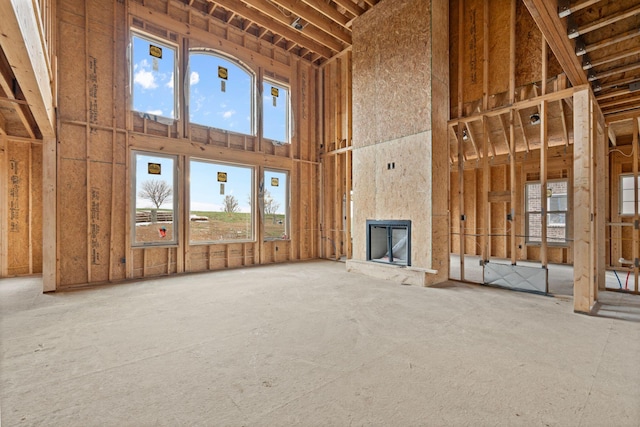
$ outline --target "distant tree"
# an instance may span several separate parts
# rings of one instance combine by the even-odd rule
[[[223,212],[228,213],[234,213],[239,211],[239,205],[238,201],[235,196],[231,195],[226,195],[223,201]]]
[[[165,181],[152,179],[143,182],[138,196],[143,199],[151,201],[155,206],[157,210],[164,202],[171,200],[172,190],[171,186]]]
[[[272,219],[274,224],[276,223],[276,217],[275,215],[280,206],[280,204],[275,200],[273,198],[268,190],[265,190],[264,195],[264,210],[266,215],[272,215]]]

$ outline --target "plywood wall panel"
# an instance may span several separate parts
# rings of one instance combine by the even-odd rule
[[[79,53],[84,52],[84,20],[74,14],[70,15],[82,24],[81,27],[78,22],[70,23],[64,19],[69,15],[61,11],[58,26],[59,38],[64,41],[65,49],[58,49],[58,67],[61,71],[58,75],[58,103],[65,107],[58,110],[58,117],[63,121],[67,120],[86,121],[86,111],[85,107],[86,93],[84,84],[85,80],[84,53],[81,57]]]
[[[510,32],[509,25],[505,25],[510,20],[510,6],[511,0],[488,0],[490,4],[489,29],[489,80],[488,82],[489,94],[498,94],[508,91],[509,75],[509,44]]]
[[[464,0],[464,37],[462,41],[463,51],[463,62],[462,67],[463,71],[464,91],[465,100],[472,100],[481,99],[483,92],[483,72],[482,70],[484,57],[483,48],[484,39],[483,20],[484,0]]]
[[[41,144],[33,144],[31,150],[31,183],[30,187],[31,207],[30,211],[31,213],[30,223],[31,231],[31,243],[32,273],[42,273],[43,253],[43,206],[42,201],[43,197],[42,182],[43,171],[42,166],[43,152]]]
[[[8,170],[2,172],[7,173],[8,193],[8,272],[9,276],[30,274],[30,252],[30,196],[31,174],[31,149],[30,144],[9,142],[7,146],[8,160]]]
[[[87,175],[86,164],[84,160],[67,159],[63,158],[59,160],[58,189],[58,196],[59,200],[58,209],[59,251],[60,261],[60,285],[64,286],[88,283],[87,259],[88,230],[87,221],[87,196],[86,179]]]
[[[516,38],[516,87],[524,86],[529,83],[541,81],[542,54],[542,35],[523,2],[519,1],[517,3],[516,23],[517,27]]]
[[[375,7],[367,13],[367,19],[356,20],[353,25],[353,85],[354,147],[360,147],[398,138],[404,135],[415,134],[429,129],[431,121],[430,97],[431,89],[431,59],[428,49],[413,49],[409,47],[422,43],[430,46],[430,2],[422,1],[400,0],[392,3],[392,7]],[[390,31],[380,34],[379,28],[411,28],[411,31]]]

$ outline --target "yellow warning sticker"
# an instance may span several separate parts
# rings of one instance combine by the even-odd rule
[[[157,58],[162,58],[162,48],[157,46],[151,45],[149,45],[149,54],[154,57]]]
[[[220,66],[218,66],[218,77],[222,79],[227,80],[228,78],[228,72],[227,68]]]
[[[271,87],[271,96],[275,97],[279,97],[279,89],[275,87]]]
[[[160,175],[161,173],[161,164],[157,163],[148,163],[148,173],[151,174],[156,175]]]
[[[218,182],[227,182],[227,173],[225,172],[217,172],[217,178]]]
[[[279,178],[273,177],[271,179],[271,186],[278,187],[279,185]]]

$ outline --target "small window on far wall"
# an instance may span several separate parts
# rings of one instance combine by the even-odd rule
[[[197,160],[190,160],[190,243],[220,241],[244,241],[253,239],[253,168],[244,166]]]
[[[176,109],[175,83],[176,79],[176,52],[175,47],[162,42],[156,39],[133,32],[132,38],[131,82],[132,86],[132,110],[146,115],[155,120],[159,117],[173,119],[177,118]]]
[[[147,153],[135,152],[133,164],[135,165],[133,188],[135,192],[133,196],[135,208],[133,212],[133,245],[158,244],[177,244],[177,217],[176,203],[177,197],[175,189],[176,157]]]
[[[277,143],[290,143],[290,105],[289,88],[283,85],[267,80],[264,81],[262,106],[263,112],[263,137]]]
[[[264,240],[289,239],[288,194],[288,173],[279,171],[265,170],[264,175],[263,217],[264,225]]]
[[[565,244],[567,240],[568,185],[568,180],[553,180],[547,182],[546,202],[547,220],[547,243],[552,244]],[[543,198],[541,192],[541,184],[537,182],[526,184],[525,190],[526,238],[526,243],[540,243],[542,240],[542,208]]]
[[[624,175],[620,175],[620,188],[619,192],[620,196],[620,203],[619,207],[620,211],[620,215],[635,215],[634,203],[635,195],[633,174],[626,174]],[[637,179],[639,188],[640,186],[640,175]],[[638,203],[638,209],[640,212],[640,200]]]

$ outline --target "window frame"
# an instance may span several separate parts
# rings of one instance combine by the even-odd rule
[[[635,216],[635,212],[625,213],[623,212],[624,198],[623,186],[622,182],[624,178],[629,178],[633,181],[634,173],[623,173],[619,175],[618,184],[619,185],[618,190],[619,197],[618,206],[618,215],[622,217],[631,217]],[[638,192],[640,196],[640,174],[637,178]],[[640,212],[640,198],[639,196],[637,201],[636,199],[636,203],[638,207],[638,212]],[[632,197],[636,198],[635,197],[635,187],[632,187]],[[633,199],[625,202],[633,204]]]
[[[263,168],[262,175],[263,190],[259,196],[260,197],[262,225],[262,238],[263,242],[278,241],[291,241],[290,197],[291,188],[290,186],[291,174],[289,170],[272,168]],[[265,230],[266,221],[267,221],[265,209],[264,195],[265,195],[267,186],[266,175],[268,172],[285,174],[286,179],[285,200],[285,214],[284,234],[287,238],[279,237],[271,237],[267,238]]]
[[[143,117],[148,116],[152,116],[155,121],[172,123],[181,119],[180,110],[180,100],[181,96],[180,91],[180,65],[179,46],[175,43],[170,41],[150,34],[137,28],[129,27],[129,88],[129,108],[131,113],[138,114]],[[173,77],[173,105],[174,117],[170,117],[162,115],[155,115],[134,109],[134,76],[135,78],[134,67],[135,63],[134,58],[134,36],[152,43],[156,43],[165,47],[172,49],[174,53]]]
[[[179,169],[178,164],[179,160],[179,156],[162,153],[150,152],[142,150],[131,150],[131,175],[130,190],[131,204],[132,208],[130,214],[131,231],[130,236],[132,248],[148,247],[152,246],[159,247],[174,247],[178,246],[180,238],[179,233],[180,221],[179,206],[179,180],[178,173]],[[141,242],[136,241],[136,224],[137,202],[137,155],[152,157],[160,157],[174,160],[173,167],[172,198],[173,210],[173,239],[169,241],[163,241]]]
[[[258,137],[256,89],[258,80],[258,74],[250,67],[241,60],[230,55],[215,49],[204,47],[193,47],[188,49],[187,58],[186,71],[185,88],[185,101],[188,112],[186,119],[190,125],[200,126],[218,130],[223,132],[232,133],[245,136]],[[199,123],[191,121],[191,86],[190,82],[191,70],[191,54],[207,55],[215,57],[233,64],[246,72],[251,77],[250,88],[250,114],[251,118],[250,133],[248,134],[234,130],[226,129]]]
[[[293,133],[292,120],[291,87],[290,85],[272,78],[263,77],[261,84],[262,84],[263,94],[260,106],[261,110],[262,132],[261,136],[263,140],[268,141],[276,145],[286,145],[291,144]],[[264,135],[265,127],[265,116],[264,93],[266,84],[274,86],[280,89],[285,89],[287,93],[285,111],[285,121],[286,141],[280,141],[269,138]]]
[[[552,210],[548,209],[548,197],[541,197],[541,208],[544,202],[544,210],[547,220],[547,246],[566,247],[570,245],[570,209],[571,205],[570,192],[570,180],[567,178],[559,178],[557,179],[551,179],[547,180],[547,184],[554,182],[565,182],[567,187],[566,200],[567,205],[566,210]],[[524,201],[524,210],[525,244],[529,246],[540,246],[542,243],[542,232],[539,241],[531,240],[529,224],[530,224],[529,218],[530,214],[537,214],[542,216],[542,211],[528,211],[529,191],[529,185],[534,184],[541,185],[541,180],[529,181],[525,182]],[[560,242],[554,241],[549,241],[549,216],[555,214],[564,214],[565,218],[565,222],[564,226],[565,232],[564,240]],[[552,237],[551,239],[556,239]]]
[[[230,162],[219,161],[214,159],[210,159],[194,157],[187,157],[188,170],[187,181],[188,182],[187,207],[187,212],[189,213],[188,234],[188,245],[195,245],[227,244],[240,243],[253,243],[257,241],[256,232],[256,218],[257,202],[255,196],[255,192],[256,166]],[[192,201],[191,164],[193,161],[215,165],[224,165],[249,169],[251,172],[250,186],[251,185],[250,193],[252,198],[250,215],[251,235],[251,239],[231,239],[209,240],[193,241],[191,233],[191,205]]]

